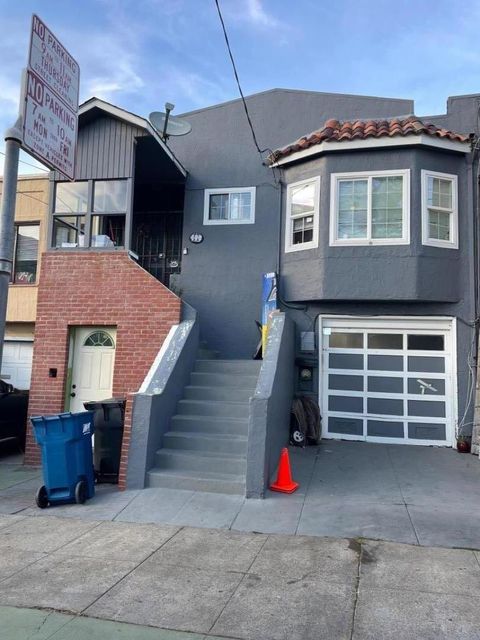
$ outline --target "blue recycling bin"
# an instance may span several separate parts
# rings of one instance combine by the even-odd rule
[[[95,490],[92,445],[92,438],[94,427],[92,410],[78,413],[65,413],[49,416],[32,417],[31,421],[33,426],[35,438],[41,450],[44,485],[38,489],[36,496],[37,507],[44,508],[52,504],[74,502],[82,504],[88,499],[94,496]]]

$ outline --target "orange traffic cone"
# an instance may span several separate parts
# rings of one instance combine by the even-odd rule
[[[284,447],[281,452],[278,470],[277,479],[270,487],[271,490],[285,493],[292,493],[299,487],[299,483],[293,481],[290,466],[288,449]]]

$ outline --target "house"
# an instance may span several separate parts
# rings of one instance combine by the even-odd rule
[[[8,297],[2,372],[8,376],[7,381],[15,387],[21,389],[29,389],[30,385],[39,273],[42,253],[46,247],[49,187],[48,174],[20,176],[18,180],[15,220],[15,238],[13,270]],[[2,190],[2,180],[0,180],[0,194]]]
[[[147,120],[95,98],[81,105],[76,180],[67,184],[59,173],[51,176],[48,248],[42,263],[32,381],[30,414],[82,409],[83,401],[117,395],[128,397],[120,483],[124,486],[193,486],[262,496],[282,445],[287,443],[290,400],[295,389],[318,397],[323,417],[323,437],[452,447],[457,429],[467,429],[472,420],[471,390],[477,295],[476,201],[477,161],[471,134],[477,133],[477,95],[449,98],[446,115],[416,118],[412,101],[276,89],[250,96],[246,102],[263,154],[257,153],[240,99],[182,115],[193,125],[189,135],[164,142]],[[262,366],[251,360],[259,339],[256,323],[261,317],[262,275],[276,272],[281,313],[273,319],[269,344]],[[39,456],[30,440],[25,460],[34,462]]]

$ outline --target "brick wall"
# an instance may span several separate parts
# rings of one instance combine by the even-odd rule
[[[29,405],[29,416],[53,414],[63,411],[68,355],[69,330],[70,326],[104,325],[117,327],[117,335],[112,395],[128,397],[119,484],[121,488],[125,488],[126,468],[131,429],[131,411],[132,393],[138,390],[157,354],[171,326],[180,322],[181,300],[127,256],[127,252],[49,252],[42,256]],[[40,459],[38,448],[33,439],[29,423],[24,464],[38,464]],[[49,368],[57,368],[57,378],[48,377]]]

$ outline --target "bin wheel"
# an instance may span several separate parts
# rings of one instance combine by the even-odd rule
[[[77,504],[81,504],[85,503],[87,496],[87,485],[85,481],[81,480],[76,484],[75,489],[75,501]]]
[[[45,486],[43,485],[37,490],[35,498],[36,503],[39,508],[43,509],[47,507],[48,507],[49,503],[47,490]]]

